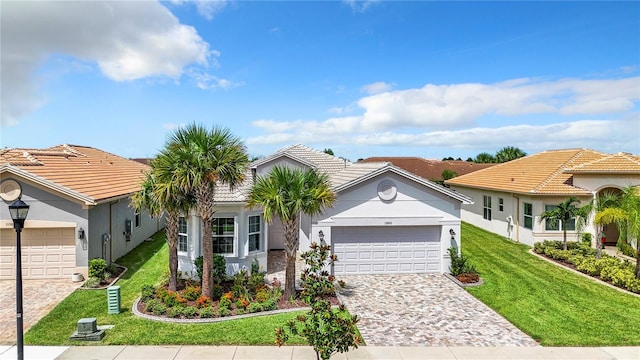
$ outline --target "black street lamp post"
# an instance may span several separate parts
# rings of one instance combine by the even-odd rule
[[[14,226],[16,233],[16,310],[17,332],[17,356],[18,360],[24,360],[23,332],[23,311],[22,280],[21,257],[21,232],[24,227],[24,223],[29,210],[29,205],[28,205],[19,199],[9,205],[9,210]]]

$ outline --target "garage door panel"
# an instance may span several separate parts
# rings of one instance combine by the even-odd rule
[[[332,233],[333,252],[339,257],[334,266],[334,274],[370,274],[438,272],[440,265],[440,227],[434,226],[406,227],[333,227]]]
[[[23,279],[68,278],[75,270],[75,228],[40,228],[38,229],[24,229],[21,234]],[[11,229],[3,229],[0,235],[0,252],[4,255],[0,256],[0,279],[15,279],[15,231]]]

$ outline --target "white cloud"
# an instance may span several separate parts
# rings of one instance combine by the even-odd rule
[[[522,148],[541,150],[558,147],[590,147],[613,152],[639,148],[637,137],[640,132],[640,113],[636,110],[640,99],[640,77],[599,80],[564,79],[555,81],[539,81],[523,78],[491,84],[470,83],[446,85],[427,84],[421,88],[391,91],[361,98],[357,103],[362,111],[360,115],[344,116],[344,108],[331,108],[330,112],[340,115],[321,121],[257,121],[252,124],[267,134],[247,139],[248,144],[273,144],[308,140],[309,144],[346,144],[404,146],[428,146],[452,148],[496,148],[495,143],[516,144]],[[477,123],[506,119],[512,122],[522,116],[529,116],[529,125],[500,126],[495,124],[479,127]],[[575,120],[579,116],[586,120]]]
[[[435,129],[468,126],[481,116],[494,114],[508,116],[545,113],[566,115],[581,114],[605,114],[630,110],[640,98],[640,76],[622,79],[604,80],[584,80],[568,79],[542,82],[529,79],[517,79],[491,84],[470,83],[446,85],[427,84],[423,88],[393,91],[366,97],[359,100],[358,105],[364,109],[362,128],[369,131],[378,131],[401,127],[430,128]]]
[[[372,5],[379,2],[379,0],[343,0],[343,4],[344,3],[351,7],[352,11],[355,12],[362,13],[364,12]]]
[[[95,62],[104,75],[113,81],[126,81],[152,77],[165,77],[177,79],[182,75],[185,67],[192,64],[207,67],[212,54],[207,43],[199,36],[193,27],[184,25],[159,2],[151,1],[88,1],[78,2],[56,1],[48,2],[10,1],[3,2],[1,15],[2,27],[1,57],[2,95],[1,122],[3,126],[16,124],[21,117],[37,109],[44,102],[44,96],[39,93],[39,82],[34,77],[34,70],[52,54],[62,54],[90,63]]]
[[[191,4],[195,5],[197,10],[200,15],[204,17],[208,20],[212,20],[215,15],[224,9],[227,5],[229,1],[223,0],[171,0],[171,3],[176,5]]]
[[[230,80],[217,77],[217,76],[198,70],[189,70],[189,75],[194,81],[196,86],[202,90],[217,89],[222,89],[226,90],[244,85],[242,82],[234,82]]]
[[[386,92],[392,89],[394,85],[383,82],[376,82],[371,84],[365,85],[361,88],[361,91],[365,92],[371,95],[373,95]]]

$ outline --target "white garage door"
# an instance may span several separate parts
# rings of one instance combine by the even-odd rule
[[[24,229],[21,234],[22,256],[22,275],[24,279],[40,279],[69,278],[75,271],[75,228],[39,228],[37,229]],[[16,255],[16,234],[14,229],[1,229],[0,234],[0,279],[15,279],[16,271],[15,259]]]
[[[397,226],[395,227],[333,227],[331,233],[333,253],[337,255],[338,260],[334,265],[334,275],[361,274],[417,273],[439,272],[441,260],[440,251],[440,226]]]

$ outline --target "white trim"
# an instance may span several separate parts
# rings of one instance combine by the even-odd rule
[[[25,220],[24,228],[75,228],[77,225],[77,223],[73,222],[56,221],[40,220]],[[4,218],[1,224],[0,222],[0,229],[13,228],[13,222],[9,220],[6,222]]]
[[[432,225],[442,225],[442,216],[425,216],[421,217],[333,217],[323,220],[317,222],[317,225],[332,226],[409,226]]]

